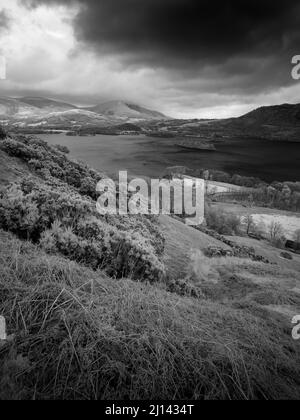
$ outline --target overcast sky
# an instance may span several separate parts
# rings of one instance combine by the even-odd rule
[[[237,116],[261,105],[300,102],[300,84],[291,78],[292,56],[300,54],[300,0],[225,0],[217,2],[213,0],[19,0],[0,0],[0,55],[5,55],[7,62],[7,81],[0,80],[0,95],[15,96],[29,95],[53,97],[84,105],[96,104],[113,99],[123,99],[153,108],[175,117],[220,117]]]

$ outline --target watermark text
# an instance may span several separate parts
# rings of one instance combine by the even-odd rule
[[[300,55],[295,55],[292,59],[292,63],[294,66],[292,70],[292,78],[295,80],[300,80]]]
[[[295,325],[295,326],[292,331],[292,335],[293,339],[297,341],[300,340],[300,315],[298,315],[294,317],[292,321],[292,324]]]
[[[204,211],[205,181],[201,179],[175,179],[171,180],[161,179],[152,179],[148,181],[138,178],[128,181],[128,175],[126,171],[119,172],[119,180],[116,182],[109,178],[101,180],[97,185],[97,192],[99,195],[97,202],[97,211],[102,215],[110,214],[113,215],[171,215],[171,214],[186,217],[186,222],[191,225],[198,225],[203,223],[204,219]]]

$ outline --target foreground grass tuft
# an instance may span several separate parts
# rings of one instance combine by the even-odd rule
[[[9,234],[1,233],[0,258],[0,314],[5,316],[8,323],[8,333],[14,337],[0,349],[0,398],[19,399],[225,399],[284,399],[300,398],[300,357],[299,346],[292,341],[289,330],[283,320],[277,316],[266,315],[266,311],[240,309],[207,299],[192,299],[168,292],[161,288],[124,279],[119,281],[107,278],[100,272],[95,272],[63,258],[47,255],[31,244],[19,241]]]

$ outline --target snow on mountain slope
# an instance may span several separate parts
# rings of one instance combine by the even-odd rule
[[[0,123],[7,125],[11,124],[23,126],[36,125],[53,125],[57,124],[86,125],[114,125],[126,122],[136,122],[146,120],[154,120],[167,119],[167,117],[158,112],[146,109],[137,105],[119,101],[114,101],[88,108],[80,108],[74,105],[46,98],[38,97],[13,98],[3,97],[0,100]]]

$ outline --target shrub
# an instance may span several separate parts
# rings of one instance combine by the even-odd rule
[[[262,181],[258,178],[242,176],[235,174],[231,179],[231,183],[235,185],[241,186],[249,188],[255,188],[259,187],[262,183]]]
[[[6,139],[1,142],[1,149],[11,156],[19,158],[27,162],[33,159],[43,161],[47,157],[44,151],[37,148],[31,147],[22,141],[18,141],[15,139]]]
[[[39,211],[36,203],[30,198],[26,199],[22,190],[15,185],[11,186],[5,194],[0,193],[0,227],[11,232],[15,233],[24,238],[29,238],[34,236],[39,222]]]
[[[59,151],[65,154],[69,154],[70,153],[70,149],[69,151],[68,147],[61,145],[55,145],[54,148],[55,148]]]
[[[225,172],[221,171],[220,171],[214,170],[216,171],[210,171],[210,176],[212,181],[220,182],[225,183],[230,183],[231,179],[231,176]]]
[[[154,250],[146,244],[142,237],[137,235],[133,236],[123,232],[119,232],[108,226],[103,224],[95,218],[85,221],[82,220],[77,228],[78,234],[75,234],[71,228],[63,228],[60,223],[54,223],[51,229],[43,233],[40,244],[48,252],[55,253],[59,253],[71,259],[84,264],[94,269],[104,268],[109,276],[118,278],[129,277],[139,280],[145,279],[151,282],[161,280],[164,275],[164,266],[155,255]]]
[[[6,139],[0,143],[0,148],[10,155],[21,159],[30,165],[30,167],[46,180],[50,180],[52,177],[64,182],[77,189],[81,193],[95,199],[96,197],[96,184],[104,175],[91,169],[86,165],[67,158],[66,154],[67,150],[63,147],[56,146],[52,147],[42,140],[31,137],[18,136],[13,139]]]
[[[6,138],[6,133],[2,127],[0,125],[0,140],[2,140]]]
[[[293,256],[289,253],[287,252],[283,252],[279,255],[283,258],[289,260],[293,260]]]
[[[184,175],[187,175],[190,171],[187,167],[183,166],[173,166],[175,167],[170,167],[166,168],[162,176],[163,178],[171,180],[171,179],[176,178],[180,178]]]
[[[241,233],[241,219],[234,215],[230,215],[214,209],[207,205],[206,210],[206,214],[205,214],[207,226],[211,229],[217,232],[222,235],[232,235]]]
[[[21,184],[10,186],[0,194],[0,227],[17,234],[21,237],[30,239],[35,242],[40,242],[41,246],[49,252],[62,254],[75,261],[82,263],[95,269],[104,267],[109,275],[120,278],[125,276],[141,280],[156,281],[161,280],[164,275],[164,267],[159,258],[162,253],[161,237],[157,235],[157,227],[148,219],[140,217],[136,223],[128,217],[120,220],[101,217],[96,211],[95,203],[64,186],[56,187],[37,183],[31,179],[25,179]]]
[[[95,268],[104,267],[110,275],[118,277],[130,276],[151,281],[159,280],[164,274],[164,267],[160,260],[164,250],[164,238],[154,217],[108,216],[102,217],[97,213],[95,203],[96,197],[96,183],[101,179],[103,175],[91,169],[85,164],[68,159],[60,147],[51,147],[45,142],[36,138],[19,136],[14,139],[7,139],[1,142],[0,147],[7,153],[26,161],[34,171],[43,178],[44,182],[37,183],[33,180],[26,179],[18,185],[11,186],[0,194],[0,227],[36,242],[40,241],[42,246],[50,252],[56,252]]]
[[[164,252],[165,246],[165,238],[161,231],[161,227],[158,222],[158,219],[154,216],[134,215],[122,216],[110,215],[106,215],[105,219],[108,224],[114,226],[118,230],[122,231],[126,231],[139,232],[148,242],[155,250],[156,254],[161,256]]]
[[[93,178],[89,177],[86,177],[81,180],[81,181],[79,189],[80,194],[85,195],[91,197],[96,200],[97,199],[96,186],[96,182]]]
[[[187,279],[168,279],[166,286],[167,291],[171,292],[169,293],[174,293],[180,296],[187,297],[189,297],[199,299],[204,297],[204,296],[199,287],[193,283],[190,279],[186,278]]]

